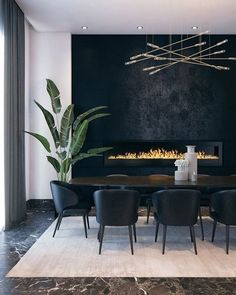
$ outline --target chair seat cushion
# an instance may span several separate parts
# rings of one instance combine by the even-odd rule
[[[223,224],[225,224],[224,219],[223,221],[219,214],[215,211],[211,211],[210,213],[210,217],[214,220]]]
[[[89,211],[85,209],[72,208],[68,208],[64,210],[63,209],[63,214],[66,215],[68,215],[79,216],[87,214]]]
[[[75,206],[72,207],[79,209],[84,209],[90,211],[91,209],[91,204],[87,202],[80,202]]]
[[[108,222],[105,224],[102,225],[109,226],[115,226],[113,227],[117,226],[120,227],[118,226],[123,226],[132,225],[136,223],[138,219],[138,214],[135,219],[134,221],[133,219],[133,222],[129,224],[126,223],[128,222],[123,222],[122,218],[119,220],[115,220]]]
[[[210,213],[210,217],[214,220],[223,224],[236,225],[236,222],[232,221],[234,220],[225,220],[215,211],[211,211]]]

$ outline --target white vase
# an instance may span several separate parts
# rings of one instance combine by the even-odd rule
[[[184,181],[188,180],[188,172],[184,171],[180,171],[179,170],[175,171],[175,181]]]
[[[186,146],[187,148],[187,152],[185,154],[185,159],[189,161],[188,174],[188,179],[191,180],[193,179],[193,174],[196,179],[197,177],[197,153],[195,151],[195,146]]]

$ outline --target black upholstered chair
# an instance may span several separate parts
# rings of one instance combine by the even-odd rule
[[[151,211],[151,207],[153,206],[152,201],[152,197],[149,195],[146,200],[147,210],[147,224],[149,223],[149,219]],[[150,175],[149,176],[149,177],[153,178],[157,176],[160,177],[169,177],[169,175],[161,174],[152,174]],[[162,190],[165,188],[161,187],[157,187],[159,188],[156,188],[156,190]]]
[[[156,192],[152,195],[152,199],[154,208],[154,216],[156,220],[155,243],[157,240],[159,224],[163,224],[163,242],[162,255],[165,251],[165,244],[166,238],[167,226],[189,226],[190,232],[191,240],[194,244],[195,253],[197,256],[197,249],[195,235],[194,226],[197,222],[199,212],[200,200],[201,193],[197,190],[183,189],[172,189],[168,190],[164,190]]]
[[[109,175],[105,176],[107,177],[126,177],[129,175],[123,174],[111,174]]]
[[[236,189],[231,189],[233,190],[227,190],[221,191],[214,193],[211,197],[211,206],[210,215],[214,221],[213,225],[212,238],[212,243],[214,240],[217,222],[221,223],[226,225],[226,252],[228,255],[229,251],[229,233],[230,225],[236,225]]]
[[[210,195],[206,189],[202,189],[204,190],[201,190],[202,196],[201,194],[200,206],[203,207],[208,207],[209,209],[210,205]],[[199,174],[197,175],[198,179],[201,178],[210,177],[210,175],[206,174]]]
[[[87,218],[88,229],[89,227],[89,221],[88,216],[90,209],[91,211],[91,206],[90,201],[82,200],[81,200],[79,195],[73,190],[72,191],[73,186],[67,183],[66,183],[59,181],[52,181],[50,182],[51,190],[52,194],[56,211],[58,213],[58,217],[55,228],[53,233],[53,237],[54,237],[57,230],[59,230],[61,223],[63,217],[68,216],[81,216],[83,217],[85,236],[87,239],[87,229],[86,220]]]
[[[131,250],[133,256],[133,249],[132,228],[133,225],[134,237],[136,243],[136,231],[135,224],[138,219],[139,195],[138,191],[130,190],[111,189],[109,190],[99,190],[94,193],[94,201],[96,209],[96,219],[100,226],[99,228],[98,237],[100,243],[99,248],[99,254],[101,254],[102,245],[105,227],[106,226],[128,226]]]
[[[108,174],[110,175],[106,175],[106,177],[111,178],[118,178],[116,177],[125,178],[129,176],[125,174],[124,174]],[[120,185],[122,186],[112,186],[112,188],[116,189],[116,188],[120,189],[124,189],[127,187],[124,185]],[[108,185],[107,188],[110,188]]]

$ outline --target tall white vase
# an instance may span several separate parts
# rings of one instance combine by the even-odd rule
[[[197,146],[186,146],[187,148],[187,152],[185,154],[185,159],[189,161],[188,174],[188,179],[191,180],[195,179],[197,176],[197,168],[198,170],[197,163],[197,153],[195,151],[195,147]]]

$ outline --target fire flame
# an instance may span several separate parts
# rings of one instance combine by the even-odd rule
[[[161,159],[168,160],[183,159],[184,157],[184,153],[182,153],[176,150],[167,150],[163,148],[159,148],[155,149],[150,149],[149,151],[143,152],[145,151],[139,152],[127,152],[123,154],[111,155],[107,158],[110,160],[125,160],[146,159]],[[203,151],[199,151],[198,153],[197,151],[197,158],[200,160],[218,160],[219,158],[218,156],[207,154]]]

